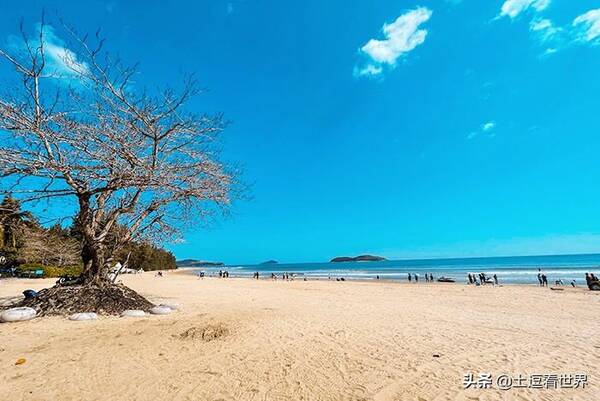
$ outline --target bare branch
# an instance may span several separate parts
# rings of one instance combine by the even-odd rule
[[[46,51],[43,20],[35,45],[24,33],[26,62],[7,51],[0,50],[0,56],[9,62],[22,79],[22,91],[15,96],[0,98],[0,176],[10,180],[10,184],[0,188],[0,193],[11,191],[25,201],[71,197],[77,200],[80,209],[76,217],[84,239],[82,253],[86,272],[98,278],[111,254],[131,240],[176,234],[186,223],[207,221],[214,213],[226,211],[230,205],[238,184],[235,171],[217,158],[218,150],[215,145],[225,124],[221,115],[211,116],[183,110],[190,98],[200,93],[192,76],[186,78],[179,93],[169,88],[156,95],[138,91],[131,83],[138,66],[126,67],[120,61],[107,55],[100,57],[105,42],[97,31],[94,43],[90,43],[88,36],[78,36],[74,30],[63,23],[62,32],[67,33],[75,47],[68,53],[77,59],[65,59],[63,64],[69,71],[69,77],[77,82],[66,90],[57,89],[59,78],[46,78]],[[125,231],[116,237],[115,247],[107,251],[105,245],[118,226]]]

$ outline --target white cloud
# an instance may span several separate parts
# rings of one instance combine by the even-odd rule
[[[530,24],[530,29],[533,31],[544,31],[552,28],[553,26],[553,22],[547,19],[534,19]]]
[[[493,129],[495,126],[496,125],[495,122],[491,121],[484,123],[481,128],[484,132],[487,132]]]
[[[520,13],[525,11],[530,8],[532,8],[536,11],[542,11],[547,8],[550,4],[550,0],[505,0],[501,8],[500,13],[498,17],[502,17],[507,16],[511,18],[517,17]]]
[[[495,133],[493,131],[497,124],[493,121],[489,121],[482,124],[479,130],[470,132],[471,133],[467,134],[467,139],[469,140],[473,139],[481,134],[487,134],[487,136],[491,138],[495,136]]]
[[[371,75],[377,75],[381,73],[383,64],[394,68],[398,59],[424,42],[427,35],[428,31],[424,29],[419,29],[419,26],[429,20],[433,12],[425,7],[421,7],[411,10],[400,16],[393,22],[389,24],[384,24],[382,31],[386,39],[372,39],[359,49],[361,53],[371,60],[366,66],[354,70],[359,72],[359,76]]]
[[[550,19],[535,18],[530,24],[530,30],[535,39],[546,48],[541,56],[543,57],[551,55],[567,47],[578,44],[600,44],[600,9],[593,9],[575,18],[570,26],[556,27]]]
[[[74,52],[67,48],[62,40],[58,38],[51,26],[45,25],[43,29],[44,44],[46,55],[46,62],[47,74],[59,78],[79,76],[88,72],[89,68],[87,64],[79,60]],[[38,25],[38,30],[41,28]]]
[[[39,37],[40,29],[43,29],[43,43],[45,58],[45,65],[43,75],[46,77],[56,78],[77,79],[85,75],[89,72],[89,65],[78,59],[77,55],[65,45],[64,41],[57,36],[54,30],[51,26],[47,25],[36,24],[35,28],[36,34],[30,40],[29,46],[33,49],[40,49]],[[27,52],[26,44],[21,36],[12,35],[8,37],[8,43],[16,50],[22,52]]]
[[[572,25],[577,32],[576,34],[578,39],[582,41],[589,42],[594,41],[600,37],[600,8],[591,10],[575,18]]]
[[[547,19],[542,19],[538,18],[531,21],[530,26],[530,30],[536,34],[540,40],[544,42],[552,39],[555,35],[561,31],[561,28],[556,27],[551,20]]]
[[[364,67],[360,68],[359,67],[355,67],[353,75],[356,77],[366,77],[370,76],[371,77],[376,76],[382,73],[383,71],[383,67],[372,64],[369,64]]]
[[[565,28],[555,26],[551,20],[542,18],[536,18],[531,21],[529,26],[532,37],[538,41],[539,45],[545,48],[539,57],[546,57],[551,55],[569,45],[569,31],[564,29]]]
[[[564,49],[574,45],[580,44],[600,45],[600,8],[588,10],[574,19],[571,25],[560,26],[556,26],[552,20],[540,17],[534,14],[529,24],[529,28],[532,38],[537,41],[539,46],[544,49],[539,57],[547,57]],[[531,8],[537,12],[545,10],[550,4],[550,0],[505,0],[502,6],[500,14],[496,18],[507,16],[511,18],[515,18],[521,13]]]

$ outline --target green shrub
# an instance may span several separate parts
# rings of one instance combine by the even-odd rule
[[[29,271],[34,271],[40,269],[44,269],[44,278],[55,278],[66,275],[77,276],[81,274],[83,270],[82,266],[69,266],[61,267],[48,265],[48,266],[39,264],[31,263],[19,265],[17,268],[17,273]]]

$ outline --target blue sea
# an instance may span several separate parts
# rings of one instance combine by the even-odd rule
[[[231,277],[252,277],[253,273],[258,271],[261,278],[268,278],[273,272],[280,277],[283,272],[293,274],[298,278],[319,279],[338,278],[368,280],[374,280],[378,276],[383,280],[392,280],[407,281],[408,273],[420,275],[422,281],[425,273],[433,274],[435,279],[443,276],[455,279],[457,283],[466,283],[468,273],[484,273],[489,276],[496,274],[501,284],[537,284],[538,268],[547,275],[550,285],[561,278],[566,285],[575,280],[578,285],[585,284],[585,273],[590,271],[600,276],[600,254],[586,254],[584,255],[523,256],[513,257],[490,257],[443,259],[422,259],[373,262],[310,263],[247,265],[239,265],[205,268],[193,268],[198,271],[203,270],[209,275],[215,275],[220,270],[228,270]]]

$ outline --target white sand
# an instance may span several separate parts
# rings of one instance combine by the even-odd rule
[[[73,322],[61,317],[43,318],[28,322],[0,325],[0,400],[370,400],[574,400],[589,401],[600,400],[600,294],[581,289],[557,291],[534,287],[469,287],[464,285],[373,283],[323,281],[293,282],[241,279],[198,279],[193,276],[172,272],[159,279],[150,274],[125,276],[123,281],[156,303],[179,303],[181,310],[170,315],[139,318],[100,317],[97,321]],[[588,387],[582,390],[498,389],[464,390],[462,385],[463,375],[469,371],[494,374],[588,373]],[[28,288],[39,289],[52,284],[52,280],[0,280],[0,303]],[[19,357],[28,360],[22,365],[14,365]]]

